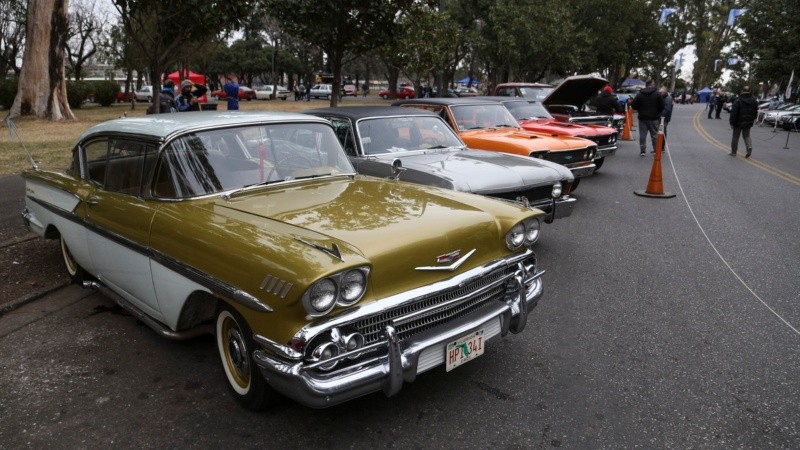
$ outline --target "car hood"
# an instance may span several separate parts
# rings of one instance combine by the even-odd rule
[[[563,166],[539,159],[489,151],[472,150],[456,151],[451,150],[443,151],[430,150],[425,152],[410,152],[406,154],[394,155],[390,154],[377,156],[374,161],[385,165],[388,175],[393,161],[399,160],[407,171],[401,175],[400,180],[425,182],[424,177],[433,176],[451,183],[449,187],[457,190],[487,195],[517,190],[523,185],[530,188],[547,185],[570,178],[570,171]]]
[[[615,129],[608,127],[583,124],[566,122],[549,119],[537,119],[533,120],[520,120],[519,123],[525,129],[531,131],[556,135],[561,136],[574,136],[589,137],[610,135],[616,133]]]
[[[292,185],[269,187],[226,200],[220,199],[213,204],[215,215],[234,221],[267,246],[279,236],[284,245],[282,258],[313,266],[317,269],[326,269],[333,273],[347,267],[364,264],[371,264],[373,296],[382,297],[403,291],[408,283],[422,285],[446,278],[502,257],[508,253],[504,241],[505,229],[523,218],[539,213],[485,197],[448,190],[368,177],[356,177],[303,182]],[[474,249],[475,253],[456,271],[421,271],[416,268],[437,265],[437,257],[457,251],[464,255]],[[341,253],[341,261],[321,249],[334,249],[334,243]]]
[[[598,93],[609,82],[604,78],[586,75],[570,76],[565,79],[541,102],[545,105],[570,105],[579,106],[585,104],[590,98]]]
[[[532,152],[543,151],[559,151],[581,149],[594,144],[586,139],[567,137],[555,137],[548,135],[524,130],[520,128],[501,128],[497,129],[466,131],[462,132],[459,137],[471,148],[486,150],[501,151],[527,155]]]

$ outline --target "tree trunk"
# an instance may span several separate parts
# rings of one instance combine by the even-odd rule
[[[29,116],[56,121],[67,119],[75,119],[67,100],[64,59],[68,29],[67,0],[30,0],[28,8],[27,33],[26,45],[16,98],[9,112],[9,117]]]

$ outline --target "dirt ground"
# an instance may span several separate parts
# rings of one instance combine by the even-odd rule
[[[36,237],[34,238],[0,248],[0,265],[3,269],[4,280],[0,284],[0,311],[6,305],[24,298],[35,293],[45,292],[54,287],[66,284],[69,280],[61,258],[59,240],[47,240]]]

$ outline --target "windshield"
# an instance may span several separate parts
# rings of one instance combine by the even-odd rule
[[[553,87],[520,87],[519,89],[522,96],[526,98],[529,98],[540,101],[544,100],[554,89]]]
[[[551,119],[553,118],[540,102],[511,101],[503,103],[517,121],[518,120]]]
[[[330,126],[317,123],[292,123],[247,126],[198,132],[181,136],[170,142],[161,155],[156,170],[153,192],[156,197],[167,198],[185,198],[218,193],[238,189],[252,185],[345,173],[350,174],[354,171]]]
[[[414,150],[437,149],[455,147],[463,147],[465,146],[443,120],[436,116],[412,116],[410,117],[390,117],[362,120],[358,122],[358,131],[362,149],[368,155],[399,152]]]
[[[460,131],[489,128],[497,128],[508,127],[519,128],[519,125],[506,107],[501,104],[487,104],[478,105],[467,105],[451,106],[451,112],[458,128]]]

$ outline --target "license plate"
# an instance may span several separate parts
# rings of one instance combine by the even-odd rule
[[[482,355],[484,351],[484,330],[482,329],[464,336],[447,344],[445,357],[446,365],[446,371],[448,372],[461,365]]]

